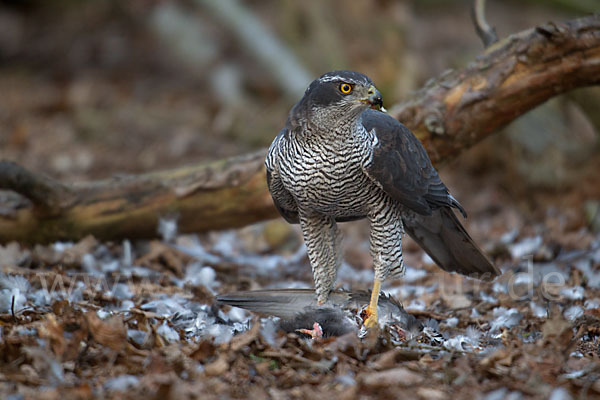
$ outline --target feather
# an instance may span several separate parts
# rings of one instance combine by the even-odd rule
[[[404,229],[427,253],[435,262],[439,266],[446,271],[459,273],[486,280],[491,280],[501,273],[483,253],[475,243],[455,215],[450,207],[442,207],[435,211],[429,216],[420,215],[415,213],[405,213],[403,219]]]
[[[311,289],[273,289],[269,290],[244,291],[225,294],[217,296],[217,303],[242,308],[267,316],[275,316],[282,319],[280,327],[287,332],[291,332],[301,329],[310,329],[315,321],[322,326],[324,336],[338,336],[357,329],[356,324],[348,317],[353,313],[358,313],[368,305],[370,298],[370,291],[349,292],[345,291],[332,291],[326,303],[321,306],[317,306],[315,291]],[[420,323],[411,315],[406,312],[400,303],[392,297],[381,293],[378,307],[380,315],[400,325],[407,331],[420,327]]]
[[[434,209],[445,206],[457,208],[466,216],[465,212],[456,199],[452,197],[433,166],[423,146],[410,130],[389,115],[368,108],[362,115],[363,124],[368,131],[373,131],[377,137],[378,144],[373,150],[372,161],[365,171],[369,177],[379,185],[386,193],[409,209],[423,215],[431,215]]]

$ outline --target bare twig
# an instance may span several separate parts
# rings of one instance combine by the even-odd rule
[[[16,323],[17,319],[15,313],[14,307],[15,307],[16,296],[14,295],[13,294],[11,301],[11,314],[14,322],[15,321]]]
[[[490,46],[485,52],[464,69],[447,72],[435,80],[431,81],[411,98],[391,109],[390,113],[410,128],[426,147],[434,164],[449,159],[512,121],[517,117],[552,97],[578,87],[600,84],[600,14],[560,23],[549,23],[511,35]]]
[[[234,33],[242,44],[248,48],[250,55],[257,58],[267,70],[271,72],[280,86],[290,98],[295,99],[301,96],[311,79],[310,75],[296,56],[286,47],[265,27],[263,23],[237,0],[196,0],[196,2],[208,10]]]
[[[492,44],[498,41],[497,33],[494,27],[489,25],[486,20],[485,13],[485,8],[486,0],[475,0],[471,9],[471,15],[477,34],[480,38],[486,48]]]

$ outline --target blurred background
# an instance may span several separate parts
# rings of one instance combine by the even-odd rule
[[[388,108],[447,69],[462,67],[484,50],[470,22],[471,0],[339,1],[129,0],[82,1],[78,0],[0,0],[0,156],[69,182],[177,166],[251,151],[268,145],[284,123],[288,112],[310,80],[332,69],[354,69],[368,74],[381,90]],[[598,213],[600,194],[598,144],[600,125],[600,88],[587,88],[553,99],[469,151],[443,169],[442,175],[456,197],[475,215],[497,216],[499,233],[526,224],[529,217],[540,221],[559,213],[561,230],[584,226],[600,229]],[[486,16],[501,37],[551,20],[562,21],[600,10],[599,0],[489,1]],[[509,216],[498,210],[509,203],[523,214]]]
[[[110,397],[110,390],[118,391],[114,398],[182,398],[184,393],[246,398],[267,398],[266,387],[271,398],[286,398],[284,389],[294,398],[354,398],[366,386],[361,374],[375,369],[398,374],[371,375],[370,381],[392,382],[389,398],[396,396],[399,385],[410,399],[422,388],[421,398],[571,398],[560,385],[585,398],[599,392],[597,360],[600,353],[600,86],[577,90],[552,99],[443,166],[441,177],[469,214],[464,226],[505,274],[493,283],[482,283],[443,272],[407,237],[402,252],[408,270],[402,281],[385,282],[384,290],[405,304],[407,310],[438,319],[445,338],[482,341],[486,353],[455,340],[450,354],[389,352],[384,345],[374,352],[344,339],[335,347],[276,341],[272,323],[231,346],[220,345],[251,325],[242,313],[210,307],[216,293],[275,287],[312,287],[312,276],[299,230],[279,218],[237,230],[178,236],[175,216],[163,216],[159,228],[162,240],[99,242],[91,236],[74,243],[29,246],[13,242],[0,246],[0,397],[27,398]],[[193,164],[265,148],[284,125],[289,110],[311,80],[333,69],[350,69],[369,74],[381,92],[388,110],[447,69],[463,67],[484,51],[470,19],[470,0],[0,0],[0,157],[69,183]],[[551,20],[558,22],[600,11],[600,0],[487,0],[487,19],[501,38]],[[345,261],[340,270],[338,288],[368,290],[373,279],[366,221],[344,224]],[[68,289],[48,285],[53,297],[47,296],[46,278],[65,283]],[[375,396],[385,392],[378,386],[370,389]],[[561,286],[546,276],[562,278]]]

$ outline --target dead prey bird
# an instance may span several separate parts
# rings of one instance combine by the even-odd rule
[[[453,209],[458,209],[464,217],[466,212],[444,185],[419,140],[402,124],[385,113],[372,109],[382,105],[382,96],[368,76],[350,71],[336,71],[325,74],[311,83],[303,97],[291,110],[285,126],[271,144],[266,159],[267,183],[277,209],[288,222],[300,224],[306,245],[315,283],[318,304],[325,303],[333,287],[341,261],[340,236],[336,223],[366,218],[370,220],[370,245],[375,275],[372,294],[367,310],[368,318],[365,325],[370,328],[377,324],[377,306],[381,282],[387,278],[401,276],[404,271],[401,241],[404,230],[417,242],[442,269],[484,279],[493,279],[500,272],[483,254],[454,214]]]
[[[359,292],[334,291],[330,293],[327,302],[319,306],[315,295],[315,291],[311,289],[274,289],[270,290],[244,291],[217,296],[218,303],[246,309],[267,316],[275,316],[281,318],[280,328],[287,332],[298,332],[317,337],[340,336],[349,332],[358,331],[362,325],[364,313],[369,303],[371,294],[365,291]],[[405,311],[400,303],[391,297],[381,294],[378,304],[378,308],[381,318],[396,333],[400,333],[407,336],[414,336],[422,331],[422,326],[416,318]]]

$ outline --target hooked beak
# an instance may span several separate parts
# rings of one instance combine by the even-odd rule
[[[366,100],[370,105],[372,109],[374,109],[379,110],[382,106],[383,105],[381,93],[375,88],[372,84],[369,88],[368,93],[368,97]]]

